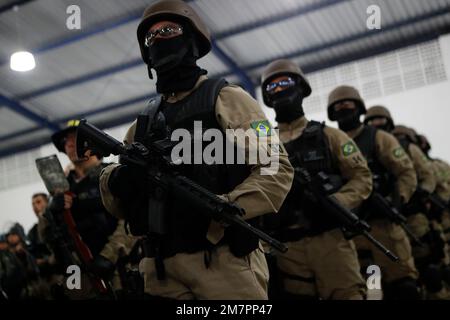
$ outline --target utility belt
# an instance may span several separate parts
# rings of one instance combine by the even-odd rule
[[[225,245],[229,246],[230,252],[237,257],[242,257],[249,254],[259,247],[259,238],[242,230],[237,227],[230,226],[225,231],[224,237],[215,245],[211,244],[206,238],[206,233],[203,239],[182,239],[178,238],[176,241],[168,235],[161,236],[155,235],[148,235],[143,242],[144,257],[155,258],[155,266],[158,280],[165,279],[164,259],[172,257],[180,253],[184,253],[191,254],[200,252],[204,252],[204,265],[208,268],[211,262],[212,252],[216,249]]]
[[[325,224],[327,225],[313,226],[291,226],[286,228],[282,228],[282,229],[276,232],[276,239],[282,242],[292,242],[299,241],[305,238],[310,237],[314,237],[329,231],[330,231],[340,227],[334,224]]]
[[[293,228],[291,229],[287,228],[280,231],[277,235],[276,239],[282,242],[292,242],[299,241],[305,238],[309,237],[313,237],[318,235],[328,230],[320,231],[311,229],[301,228]]]
[[[267,219],[266,221],[273,224],[267,228],[272,228],[271,232],[278,241],[285,242],[299,241],[304,238],[317,236],[325,232],[341,227],[340,223],[329,213],[325,211],[323,207],[318,204],[309,203],[302,206],[302,208],[285,208],[285,212],[274,215],[272,219],[280,218],[279,225]]]

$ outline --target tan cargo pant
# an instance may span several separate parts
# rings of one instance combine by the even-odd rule
[[[392,261],[365,238],[361,236],[358,236],[354,238],[357,250],[370,250],[372,254],[375,264],[379,266],[382,272],[382,279],[387,283],[406,277],[410,277],[414,279],[418,279],[418,272],[415,266],[412,254],[411,245],[408,237],[404,230],[399,226],[385,219],[370,221],[372,229],[371,234],[374,237],[400,258],[397,262]]]
[[[290,242],[286,243],[289,248],[287,252],[277,254],[277,263],[279,268],[283,273],[294,276],[313,280],[311,281],[305,281],[284,277],[283,284],[286,291],[295,295],[318,296],[323,299],[346,300],[362,300],[365,294],[365,290],[366,286],[360,272],[360,267],[353,241],[346,240],[340,229],[335,229],[313,237],[308,237],[295,242]]]
[[[183,300],[199,299],[218,300],[247,299],[268,300],[267,289],[269,276],[268,269],[263,250],[261,245],[247,256],[240,258],[234,256],[229,250],[228,246],[221,246],[212,252],[210,266],[206,267],[204,261],[204,251],[191,254],[181,253],[164,260],[166,278],[162,280],[157,280],[154,258],[145,258],[141,261],[139,269],[144,278],[145,292],[149,294],[161,297]]]

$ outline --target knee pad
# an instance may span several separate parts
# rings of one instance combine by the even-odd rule
[[[384,300],[420,300],[421,296],[418,288],[416,280],[408,277],[400,279],[385,285],[383,292],[384,292]]]

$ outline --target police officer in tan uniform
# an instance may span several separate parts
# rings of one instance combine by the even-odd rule
[[[395,137],[382,130],[377,130],[370,126],[364,126],[360,121],[360,116],[366,112],[365,104],[358,91],[350,86],[341,86],[336,88],[329,94],[328,107],[328,118],[333,121],[338,121],[339,128],[347,133],[356,143],[367,160],[373,175],[379,187],[378,192],[386,197],[393,197],[392,200],[398,199],[397,206],[402,206],[407,203],[416,189],[417,180],[413,165],[411,161]],[[386,299],[419,299],[416,281],[418,274],[411,252],[410,241],[402,228],[379,213],[364,209],[365,213],[370,212],[368,221],[372,227],[371,234],[387,247],[391,249],[399,258],[399,262],[393,262],[375,250],[369,242],[359,236],[355,241],[358,251],[370,250],[374,263],[382,269],[382,279],[384,284],[383,291]]]
[[[447,207],[443,210],[433,210],[430,218],[433,225],[436,229],[442,230],[444,241],[446,241],[446,254],[443,263],[442,273],[448,287],[450,285],[450,269],[449,267],[450,261],[449,257],[450,253],[450,215],[449,211],[450,191],[450,167],[447,162],[440,159],[432,158],[429,154],[431,146],[428,140],[424,135],[418,134],[414,131],[418,140],[418,145],[426,156],[433,166],[437,183],[435,193]]]
[[[300,186],[293,186],[279,214],[272,217],[278,221],[274,235],[288,245],[289,249],[286,253],[277,254],[277,264],[281,274],[282,286],[287,298],[314,298],[344,300],[356,300],[363,299],[365,295],[365,284],[361,275],[354,242],[345,238],[340,228],[342,225],[318,203],[308,199]],[[371,193],[372,178],[367,163],[355,144],[344,132],[307,119],[303,113],[302,100],[311,94],[311,86],[299,67],[291,61],[282,59],[274,61],[265,68],[262,77],[262,86],[264,101],[267,106],[275,109],[280,137],[288,152],[291,163],[307,169],[312,177],[321,171],[341,180],[333,194],[342,205],[349,209],[357,208]],[[274,221],[266,221],[266,227],[270,228]]]
[[[416,172],[418,183],[418,188],[410,200],[408,206],[408,224],[415,235],[420,238],[426,234],[429,229],[429,223],[428,219],[424,214],[424,204],[428,195],[434,192],[436,187],[436,181],[431,163],[417,145],[417,139],[410,129],[403,126],[395,126],[391,115],[388,109],[383,106],[373,106],[367,110],[364,121],[365,125],[369,125],[393,134],[398,140],[411,159],[413,163]]]
[[[264,139],[267,143],[264,152],[279,155],[278,170],[269,174],[264,174],[264,169],[269,169],[270,165],[263,162],[251,163],[246,155],[245,164],[202,163],[193,165],[185,162],[177,168],[186,176],[212,192],[240,206],[245,212],[244,219],[254,224],[254,218],[264,214],[276,213],[281,206],[292,184],[293,169],[284,150],[258,104],[249,94],[237,86],[226,83],[223,79],[207,79],[206,71],[197,66],[196,61],[211,50],[210,34],[203,22],[194,10],[181,0],[156,2],[145,10],[137,31],[142,57],[151,72],[153,68],[157,74],[156,90],[161,94],[159,103],[151,102],[150,106],[159,119],[164,118],[170,131],[180,128],[193,132],[195,126],[194,121],[201,120],[203,129],[217,129],[222,133],[227,129],[242,129],[250,134],[251,138]],[[146,256],[139,265],[145,279],[145,291],[149,294],[165,298],[182,299],[267,299],[268,268],[262,247],[257,238],[233,226],[225,226],[205,215],[194,205],[182,202],[169,192],[164,211],[168,231],[161,236],[146,238]],[[148,230],[140,230],[132,214],[140,210],[146,216],[146,203],[155,196],[148,193],[144,173],[132,164],[124,162],[104,168],[101,178],[101,191],[104,204],[115,216],[127,218],[133,233],[146,234]],[[139,119],[128,130],[125,139],[126,144],[144,140]],[[237,144],[244,152],[253,151],[254,145]]]
[[[447,299],[448,293],[443,282],[440,267],[447,254],[444,245],[442,233],[437,227],[435,223],[431,223],[426,214],[428,214],[429,203],[428,198],[435,191],[436,185],[436,180],[432,163],[417,145],[418,141],[415,132],[410,128],[400,125],[395,125],[389,110],[383,106],[373,106],[367,110],[365,117],[364,123],[386,131],[392,133],[398,140],[413,162],[418,181],[418,187],[409,202],[404,208],[403,212],[408,218],[407,224],[416,237],[420,239],[422,245],[412,242],[412,252],[416,266],[420,274],[420,280],[425,286],[428,299]]]

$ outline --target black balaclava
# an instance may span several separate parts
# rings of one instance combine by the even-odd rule
[[[360,110],[358,105],[355,109],[344,109],[337,111],[335,111],[336,118],[338,122],[338,127],[345,132],[347,132],[353,130],[357,128],[361,125],[360,116]]]
[[[370,125],[376,128],[387,132],[391,132],[394,129],[390,122],[387,118],[383,117],[375,117],[371,119],[381,118],[386,119],[386,123],[383,125],[376,125],[378,126]]]
[[[198,49],[194,37],[187,26],[183,25],[184,30],[182,35],[168,39],[160,39],[153,44],[149,49],[149,68],[156,69],[157,81],[156,85],[158,93],[169,93],[186,91],[193,88],[200,76],[207,73],[206,70],[201,69],[196,63],[198,56]]]
[[[301,88],[299,88],[297,84],[296,86],[287,89],[267,96],[271,106],[275,109],[276,115],[276,121],[280,123],[290,123],[304,115],[303,106],[302,108],[303,94]]]

